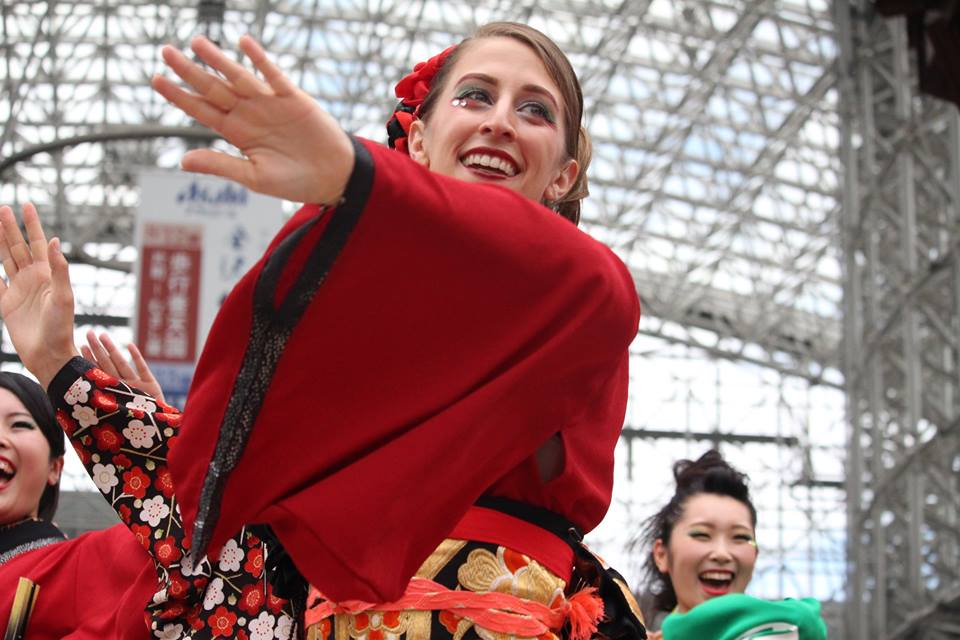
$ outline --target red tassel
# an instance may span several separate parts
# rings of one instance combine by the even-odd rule
[[[596,594],[598,589],[590,587],[577,592],[567,599],[569,607],[568,616],[570,627],[570,640],[589,640],[597,630],[598,625],[604,614],[604,605],[602,599]]]

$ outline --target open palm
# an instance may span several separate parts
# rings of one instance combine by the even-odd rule
[[[60,368],[72,357],[78,353],[73,343],[73,329],[74,305],[67,264],[59,248],[59,240],[54,239],[48,244],[34,206],[28,204],[23,207],[23,218],[28,240],[24,240],[12,210],[6,206],[0,207],[0,255],[9,283],[0,282],[0,313],[8,330],[15,349],[26,367],[46,386]]]
[[[349,139],[332,117],[320,108],[313,99],[294,85],[268,58],[260,46],[250,36],[243,36],[238,44],[263,77],[263,81],[205,38],[199,36],[191,42],[197,56],[220,75],[207,71],[170,46],[163,48],[163,60],[192,90],[183,89],[164,76],[155,76],[151,85],[166,99],[202,124],[216,131],[241,151],[243,158],[207,149],[191,150],[181,160],[185,170],[217,175],[240,183],[255,191],[295,201],[333,204],[340,198],[353,166],[353,149]]]

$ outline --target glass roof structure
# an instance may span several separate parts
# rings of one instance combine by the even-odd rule
[[[633,352],[632,386],[611,514],[591,540],[640,587],[639,551],[628,546],[642,522],[671,494],[671,462],[717,446],[751,477],[759,507],[761,558],[752,592],[763,597],[814,596],[824,599],[831,628],[839,631],[847,584],[846,448],[848,436],[844,363],[845,244],[841,213],[845,195],[844,116],[841,87],[841,32],[837,16],[848,4],[816,0],[352,0],[65,0],[44,2],[5,0],[0,15],[0,203],[35,202],[48,228],[63,239],[74,270],[80,323],[108,328],[127,339],[135,300],[133,231],[140,169],[176,166],[185,149],[204,144],[224,145],[169,107],[148,87],[151,75],[163,72],[158,49],[167,42],[184,48],[191,37],[202,32],[230,47],[245,32],[259,38],[278,63],[350,132],[384,141],[383,125],[394,105],[393,84],[413,66],[491,20],[523,21],[547,33],[568,53],[581,78],[594,154],[582,228],[615,249],[632,271],[644,310]]]

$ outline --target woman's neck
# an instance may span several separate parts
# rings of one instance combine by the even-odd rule
[[[27,522],[37,522],[41,520],[37,516],[32,514],[24,517],[20,519],[4,523],[0,523],[0,530],[10,529]]]

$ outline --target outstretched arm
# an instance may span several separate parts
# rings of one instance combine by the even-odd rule
[[[14,347],[27,369],[36,376],[45,389],[55,375],[72,357],[79,355],[73,339],[74,300],[70,282],[67,262],[60,249],[59,239],[55,238],[47,241],[34,205],[28,203],[23,208],[22,215],[27,236],[25,241],[11,207],[0,205],[0,254],[8,282],[0,281],[0,312],[7,327]]]
[[[256,628],[280,638],[295,637],[295,613],[288,601],[274,597],[263,577],[266,533],[262,527],[244,527],[227,542],[221,555],[190,563],[172,480],[166,462],[169,448],[179,429],[181,414],[175,409],[131,387],[129,383],[76,357],[59,371],[49,386],[49,394],[60,423],[98,489],[152,558],[157,570],[158,592],[146,608],[154,634],[180,638],[175,629],[192,629],[189,637],[199,640],[223,637],[246,625],[249,632]],[[237,625],[224,632],[223,624]],[[112,346],[116,358],[123,355]],[[108,357],[108,365],[116,361]]]
[[[299,202],[334,204],[340,198],[353,167],[354,153],[350,140],[331,116],[320,108],[312,98],[293,84],[268,58],[263,49],[249,36],[240,37],[239,48],[250,60],[263,79],[230,58],[208,39],[198,36],[191,43],[194,53],[219,75],[205,70],[171,46],[164,47],[162,53],[165,64],[189,86],[185,90],[164,76],[155,76],[152,81],[153,88],[172,104],[204,125],[220,134],[244,155],[239,157],[207,149],[190,150],[182,159],[182,167],[188,171],[217,175],[240,183],[255,191]]]

